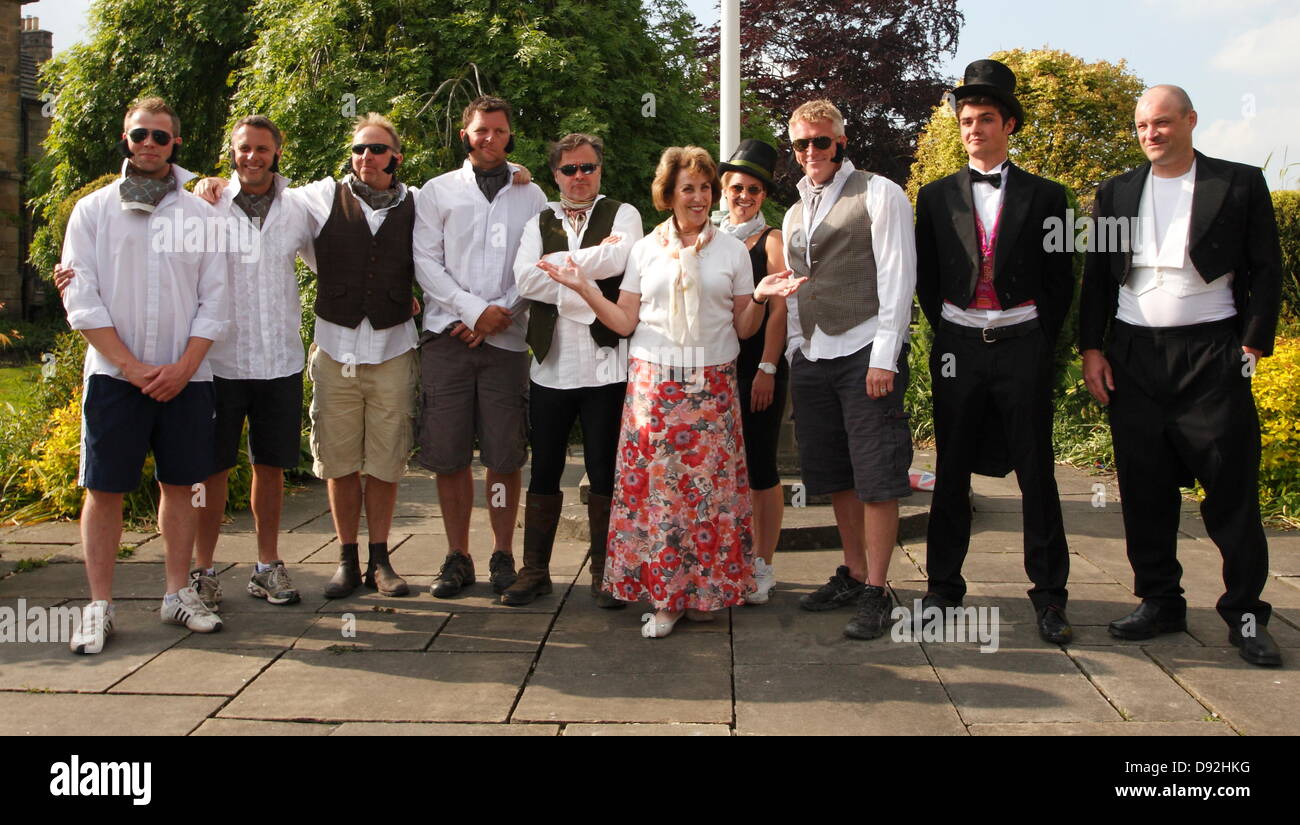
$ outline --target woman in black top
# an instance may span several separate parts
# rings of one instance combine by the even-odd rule
[[[786,342],[786,306],[783,298],[773,298],[758,333],[742,341],[737,368],[744,440],[752,493],[756,591],[746,596],[747,604],[765,604],[776,581],[772,565],[783,518],[783,497],[776,459],[780,427],[787,396],[788,366],[784,353]],[[755,285],[769,274],[785,271],[781,231],[767,226],[761,208],[772,185],[777,153],[772,146],[757,140],[743,140],[730,160],[719,165],[723,194],[727,198],[728,212],[719,229],[736,237],[749,249]]]

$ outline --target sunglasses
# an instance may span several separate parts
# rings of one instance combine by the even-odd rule
[[[127,135],[130,141],[136,143],[143,143],[148,137],[152,137],[153,141],[160,146],[165,146],[171,143],[173,139],[171,135],[167,132],[162,130],[156,129],[151,130],[143,127],[138,127],[129,131]]]
[[[390,151],[391,147],[385,144],[379,143],[370,143],[368,144],[356,144],[351,147],[352,153],[356,155],[363,155],[367,149],[374,155],[382,155]]]
[[[820,151],[828,150],[834,143],[834,138],[827,136],[819,136],[811,139],[806,138],[795,139],[791,142],[796,153],[801,153],[805,152],[810,144],[815,148]]]
[[[746,186],[741,184],[733,184],[728,187],[729,192],[733,195],[738,196],[746,192],[752,197],[756,197],[764,192],[764,188],[759,185],[750,185]]]
[[[585,175],[591,175],[599,168],[600,164],[590,163],[583,163],[581,164],[568,164],[558,167],[558,171],[567,177],[571,177],[576,174],[579,170]]]

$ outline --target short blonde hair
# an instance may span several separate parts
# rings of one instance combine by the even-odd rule
[[[400,139],[393,123],[387,117],[375,112],[370,112],[363,116],[358,116],[354,122],[353,135],[367,127],[378,127],[388,132],[393,142],[392,148],[396,153],[401,151]]]
[[[652,184],[652,195],[654,206],[661,211],[668,211],[672,209],[673,193],[678,176],[683,171],[701,174],[711,181],[711,205],[716,206],[720,199],[720,185],[717,172],[717,165],[706,150],[697,146],[670,147],[664,151],[658,164]]]
[[[826,120],[831,122],[835,137],[844,136],[844,121],[842,113],[831,101],[824,99],[819,99],[804,103],[795,109],[790,118],[788,127],[792,135],[793,126],[800,121],[812,122]]]
[[[171,107],[160,97],[152,96],[138,99],[130,104],[124,116],[124,132],[134,112],[141,111],[152,114],[164,114],[170,117],[172,125],[173,137],[179,136],[181,127],[179,117]]]

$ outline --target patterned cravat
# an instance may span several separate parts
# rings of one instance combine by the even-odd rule
[[[175,188],[175,178],[170,172],[164,179],[158,179],[129,174],[123,178],[119,190],[122,209],[151,214],[168,192]]]
[[[352,178],[349,183],[354,195],[367,203],[372,209],[376,211],[390,207],[398,201],[399,193],[395,180],[392,188],[385,190],[376,190],[356,178]]]
[[[256,226],[260,227],[264,225],[274,197],[274,186],[267,193],[258,195],[242,190],[233,198],[234,204],[238,206]]]

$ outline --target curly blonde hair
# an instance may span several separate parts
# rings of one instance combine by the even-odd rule
[[[652,184],[652,195],[654,206],[661,211],[671,211],[673,201],[673,192],[679,174],[684,171],[698,173],[708,178],[711,184],[711,205],[716,207],[720,199],[720,187],[716,164],[707,150],[697,146],[670,147],[663,152],[657,167]]]
[[[814,122],[826,119],[832,123],[834,136],[838,137],[844,135],[844,119],[842,114],[839,110],[831,101],[824,99],[819,99],[806,102],[795,109],[790,118],[788,127],[792,134],[793,126],[800,121]]]

